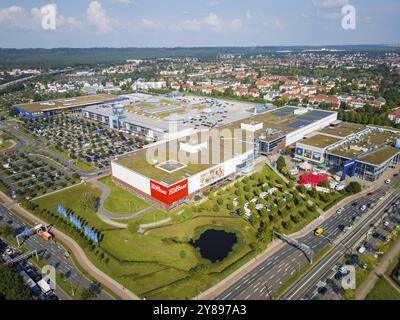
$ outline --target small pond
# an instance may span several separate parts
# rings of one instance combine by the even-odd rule
[[[235,234],[220,230],[208,230],[201,234],[199,239],[195,241],[191,241],[190,244],[196,248],[198,248],[203,259],[207,259],[214,263],[214,262],[221,261],[226,258],[234,245],[237,241],[237,237]]]

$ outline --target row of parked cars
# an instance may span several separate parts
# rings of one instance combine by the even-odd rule
[[[18,257],[20,253],[0,240],[0,251],[3,263],[7,264],[14,271],[19,273],[23,281],[27,286],[30,290],[32,297],[37,300],[58,300],[58,298],[54,292],[51,288],[49,283],[44,279],[42,277],[41,273],[32,265],[25,259],[18,261]],[[15,259],[18,262],[14,262]]]

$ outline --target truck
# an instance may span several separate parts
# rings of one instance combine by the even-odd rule
[[[43,293],[43,294],[48,295],[52,293],[52,289],[49,283],[47,282],[51,280],[46,281],[46,278],[44,278],[39,281],[38,281],[37,285],[38,285]]]
[[[34,295],[35,295],[39,294],[41,290],[40,288],[32,279],[25,271],[21,271],[20,274],[24,282],[29,288]]]
[[[54,237],[51,233],[47,231],[47,229],[44,225],[40,224],[33,228],[33,231],[41,238],[46,241],[50,241]]]

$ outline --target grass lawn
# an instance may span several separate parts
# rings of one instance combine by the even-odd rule
[[[98,181],[109,187],[111,192],[109,196],[104,203],[104,208],[107,210],[116,214],[130,214],[135,213],[144,209],[150,206],[150,204],[144,200],[136,196],[132,193],[115,184],[110,177],[106,177]]]
[[[198,216],[183,222],[149,229],[148,234],[156,234],[159,236],[178,239],[180,241],[189,241],[195,233],[195,229],[202,226],[208,225],[212,226],[216,226],[235,230],[241,233],[245,236],[252,234],[254,231],[247,222],[240,218],[225,217],[209,216]]]
[[[79,216],[83,218],[87,221],[90,226],[98,228],[100,230],[109,229],[109,225],[102,222],[97,216],[95,210],[88,208],[83,208],[81,202],[85,193],[93,193],[96,197],[100,197],[101,191],[90,184],[86,183],[87,184],[81,184],[68,189],[45,196],[33,201],[33,202],[37,204],[42,208],[48,209],[52,212],[56,212],[56,207],[59,203],[61,205],[66,209],[71,209]]]
[[[382,277],[377,282],[374,287],[367,296],[365,300],[400,300],[400,293],[394,289],[390,283],[388,283],[386,279]]]
[[[0,144],[0,151],[3,150],[5,150],[11,147],[12,146],[12,142],[9,140],[5,140],[7,141],[2,141],[4,142]]]

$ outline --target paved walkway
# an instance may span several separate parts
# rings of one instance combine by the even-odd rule
[[[355,298],[357,300],[364,300],[368,294],[373,288],[378,280],[379,280],[380,276],[384,276],[393,287],[400,293],[399,287],[395,284],[393,282],[389,277],[385,276],[385,273],[392,261],[397,258],[400,253],[400,240],[394,244],[388,252],[384,255],[379,263],[374,270],[370,272],[367,279],[357,288]]]
[[[119,220],[126,220],[136,218],[144,215],[159,207],[155,204],[138,212],[131,214],[116,214],[109,211],[104,208],[104,203],[109,196],[111,192],[110,188],[97,180],[99,178],[94,178],[88,180],[91,184],[100,189],[102,193],[100,197],[99,205],[97,211],[98,217],[104,221]],[[115,221],[113,222],[122,225],[125,229],[126,225],[125,224],[121,224]]]
[[[144,233],[146,230],[147,229],[159,226],[167,223],[171,221],[172,220],[171,217],[169,217],[162,220],[147,224],[143,224],[139,225],[139,228],[138,233]]]
[[[53,226],[52,231],[57,238],[65,244],[75,257],[79,265],[89,274],[107,288],[113,292],[118,296],[125,300],[139,300],[140,298],[103,272],[96,267],[88,258],[80,246],[71,238],[54,227]],[[6,195],[0,191],[0,198],[20,215],[26,219],[36,224],[47,224],[46,222],[38,218],[18,204],[13,204],[13,201]]]
[[[261,253],[214,286],[210,288],[193,299],[202,300],[210,300],[214,299],[228,288],[234,284],[252,270],[254,269],[264,261],[283,248],[285,244],[282,240],[277,240],[273,242]],[[288,236],[298,239],[306,235],[318,227],[326,220],[336,213],[337,208],[345,206],[356,199],[376,190],[382,186],[387,178],[387,174],[367,189],[360,193],[347,197],[312,222],[299,231]]]

